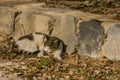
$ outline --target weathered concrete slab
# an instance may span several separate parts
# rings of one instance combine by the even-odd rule
[[[51,16],[42,14],[40,13],[23,13],[19,15],[18,15],[16,19],[15,28],[15,30],[14,35],[15,33],[14,37],[16,41],[19,37],[20,37],[27,34],[34,32],[41,32],[46,34],[50,34],[49,33],[52,27],[52,24],[49,23],[52,23],[52,19],[53,19]]]
[[[34,13],[39,12],[40,12],[41,9],[46,9],[44,7],[47,5],[43,2],[40,3],[33,3],[19,4],[14,4],[12,8],[13,8],[13,10],[21,12],[28,12],[26,13],[31,12],[36,12]]]
[[[64,41],[64,42],[67,46],[67,49],[66,50],[68,54],[73,53],[75,49],[76,45],[78,45],[77,35],[76,37],[75,33],[76,19],[75,17],[69,16],[63,14],[63,15],[56,16],[56,20],[55,25],[52,32],[52,36],[55,36],[59,38]]]
[[[110,28],[109,28],[107,36],[106,41],[103,46],[102,49],[102,55],[105,56],[110,59],[115,60],[120,60],[120,24],[117,24],[115,25]]]
[[[0,0],[0,4],[10,4],[8,5],[15,3],[19,4],[22,3],[33,2],[33,0]]]
[[[103,26],[105,35],[107,34],[110,27],[115,25],[120,23],[116,21],[104,21],[100,24]]]
[[[14,29],[13,24],[14,26],[14,15],[15,17],[14,12],[12,12],[10,7],[0,6],[0,34],[3,33],[7,33],[8,34],[12,33]]]
[[[78,22],[77,17],[67,14],[73,10],[65,9],[50,9],[52,10],[48,9],[46,10],[42,10],[41,12],[45,14],[47,14],[53,16],[55,18],[55,22],[53,30],[51,35],[54,36],[58,37],[59,38],[64,41],[64,42],[67,46],[66,52],[69,54],[73,53],[75,51],[77,44],[78,46],[78,41],[76,33],[75,34],[77,22],[77,20]]]
[[[64,41],[67,46],[68,46],[67,48],[67,52],[69,53],[73,53],[76,46],[77,45],[78,45],[77,35],[76,37],[75,32],[75,27],[77,23],[76,20],[76,18],[72,16],[67,15],[63,14],[67,12],[66,11],[62,12],[57,11],[59,12],[55,13],[57,12],[50,13],[49,11],[45,11],[41,12],[38,12],[34,13],[36,12],[32,13],[34,12],[28,13],[23,13],[20,15],[19,15],[17,19],[18,19],[16,23],[15,37],[16,41],[20,36],[33,32],[40,32],[54,36],[58,37],[59,38]]]
[[[79,36],[79,43],[80,47],[78,48],[78,52],[79,54],[88,55],[92,57],[97,57],[98,54],[100,50],[101,46],[102,42],[103,44],[104,38],[104,30],[102,26],[101,27],[101,22],[97,20],[93,19],[92,20],[86,21],[82,21],[79,25],[79,31],[80,29]]]
[[[54,25],[55,21],[54,17],[50,15],[42,14],[36,14],[32,16],[35,18],[34,23],[34,32],[40,32],[50,35],[52,30],[53,30]]]
[[[67,9],[51,8],[44,8],[45,4],[43,3],[28,3],[24,4],[15,4],[11,6],[13,7],[6,7],[0,6],[0,29],[0,33],[4,32],[9,33],[13,33],[14,35],[15,40],[24,35],[34,32],[41,32],[49,35],[58,37],[59,38],[64,41],[64,42],[67,46],[67,51],[69,54],[74,52],[75,51],[77,46],[79,46],[78,50],[79,54],[86,54],[93,57],[96,57],[99,52],[100,52],[102,43],[106,43],[102,45],[104,46],[108,43],[102,41],[106,41],[104,40],[104,36],[108,33],[109,36],[109,31],[108,29],[116,24],[119,24],[119,22],[115,22],[115,21],[110,19],[106,16],[99,15],[88,13],[84,13],[79,11]],[[106,50],[101,50],[107,53],[105,53],[109,58],[109,55]],[[101,21],[93,21],[90,19],[96,19]],[[15,16],[15,12],[17,12],[20,14],[16,15]],[[104,31],[103,29],[104,27]]]

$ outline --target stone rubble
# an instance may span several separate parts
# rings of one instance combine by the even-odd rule
[[[64,42],[67,46],[67,51],[65,51],[69,54],[73,53],[76,51],[81,54],[81,53],[89,55],[89,53],[91,57],[96,55],[93,54],[98,54],[101,56],[103,56],[103,54],[107,57],[111,59],[113,59],[120,60],[119,53],[118,53],[120,49],[118,48],[120,48],[118,44],[119,40],[119,36],[118,34],[119,30],[116,30],[114,38],[110,38],[111,32],[109,29],[111,26],[117,28],[113,25],[119,24],[119,22],[117,22],[108,18],[107,16],[97,15],[89,13],[85,13],[75,10],[66,9],[54,8],[46,8],[45,5],[47,4],[43,3],[34,3],[36,2],[31,3],[32,0],[27,0],[28,2],[30,1],[30,3],[18,4],[10,4],[9,6],[1,5],[0,8],[0,34],[5,33],[12,34],[15,40],[24,35],[34,32],[41,32],[49,35],[58,37],[59,38],[64,41]],[[90,24],[89,21],[93,19],[95,19],[101,22],[101,23],[94,22]],[[83,22],[87,22],[82,27],[84,27],[79,29],[79,27],[81,27],[79,24],[83,24]],[[111,44],[114,45],[114,48],[108,48]],[[93,30],[92,31],[92,27],[93,29],[95,25],[96,28]],[[81,37],[83,37],[86,39],[81,39]],[[90,26],[89,28],[85,28],[85,27]],[[111,53],[115,51],[117,52],[115,53]],[[102,47],[106,50],[101,49]],[[109,57],[112,55],[113,58]],[[107,33],[109,35],[106,37]],[[110,43],[113,41],[115,43]],[[90,48],[89,50],[87,47],[87,46]],[[95,36],[99,36],[99,38],[97,37]],[[104,40],[106,39],[107,41]],[[115,56],[117,55],[118,57]],[[7,1],[9,0],[5,0]],[[15,1],[17,0],[13,0]]]

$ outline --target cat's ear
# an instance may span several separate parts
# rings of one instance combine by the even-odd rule
[[[44,43],[46,43],[48,41],[46,36],[44,36]]]

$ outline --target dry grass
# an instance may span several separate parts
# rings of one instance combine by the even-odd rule
[[[59,79],[68,80],[119,80],[120,78],[120,62],[118,61],[112,61],[105,58],[101,59],[93,59],[89,57],[85,56],[80,56],[76,54],[74,54],[70,57],[66,57],[64,60],[60,61],[57,60],[53,58],[27,58],[21,59],[21,63],[22,61],[25,63],[18,68],[14,68],[13,73],[19,73],[18,77],[19,76],[20,76],[29,80],[34,80],[34,78],[38,79],[39,80],[61,80]]]
[[[72,54],[71,56],[65,55],[64,59],[61,61],[59,61],[53,58],[54,57],[44,58],[38,58],[34,56],[34,57],[31,55],[18,55],[7,50],[6,49],[12,49],[10,48],[6,48],[5,51],[4,51],[4,46],[2,45],[0,48],[1,49],[3,49],[2,51],[1,52],[0,59],[1,61],[5,60],[6,64],[7,62],[11,62],[19,64],[19,67],[15,67],[11,65],[10,68],[6,68],[6,66],[4,66],[0,67],[1,70],[7,70],[8,72],[7,74],[11,73],[15,74],[14,73],[18,74],[16,75],[23,78],[23,79],[32,80],[119,80],[120,78],[120,61],[113,61],[109,60],[106,58],[98,59],[94,59],[87,56],[80,56],[76,53]],[[13,41],[10,39],[6,39],[5,43]],[[6,44],[10,47],[11,47],[10,44]],[[2,44],[5,42],[0,43]],[[23,63],[25,64],[20,64]]]
[[[65,9],[66,8],[72,8],[70,9],[80,10],[84,12],[88,12],[96,14],[99,14],[110,15],[111,18],[116,20],[120,20],[120,14],[119,16],[120,10],[120,1],[118,0],[36,0],[36,2],[45,2],[47,5],[47,7],[55,7],[59,8],[57,7]]]

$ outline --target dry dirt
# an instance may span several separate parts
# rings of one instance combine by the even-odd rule
[[[46,2],[47,6],[47,7],[51,7],[53,8],[57,7],[65,9],[66,8],[68,8],[78,10],[85,12],[91,12],[89,13],[99,14],[106,15],[110,16],[111,19],[120,20],[120,1],[118,0],[36,0],[36,2],[44,2],[42,1]]]
[[[65,55],[64,59],[61,61],[59,61],[51,57],[49,58],[37,58],[36,55],[20,54],[19,54],[12,52],[13,47],[14,43],[14,40],[10,37],[7,35],[3,35],[5,36],[0,36],[0,80],[120,80],[120,61],[113,61],[106,58],[101,58],[97,59],[91,58],[87,56],[79,56],[77,53],[77,52],[71,55],[72,56]],[[52,1],[46,0],[47,4],[50,4],[46,7],[55,7],[68,8],[75,9],[79,10],[86,11],[98,14],[103,14],[109,15],[114,19],[120,20],[120,14],[119,16],[120,6],[120,1],[116,0],[100,0],[104,2],[95,3],[94,0],[92,1],[88,0],[83,1],[85,0],[78,1],[80,0],[72,1],[63,1],[55,0],[57,1]],[[36,0],[36,2],[41,2],[40,0]]]
[[[36,55],[30,54],[20,54],[13,52],[14,48],[13,47],[15,42],[14,41],[11,36],[4,34],[6,35],[0,36],[0,80],[120,80],[120,61],[113,61],[106,58],[105,57],[96,59],[81,55],[81,56],[77,54],[77,52],[74,53],[70,56],[66,54],[63,58],[63,60],[59,61],[53,58],[52,56],[48,58],[37,58]]]

